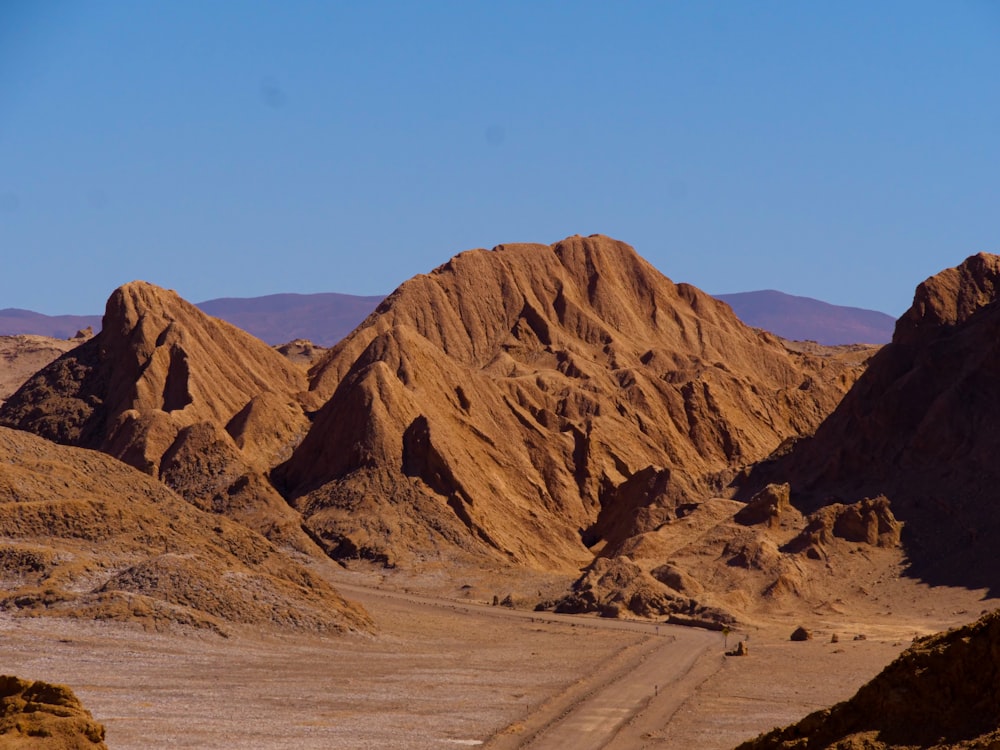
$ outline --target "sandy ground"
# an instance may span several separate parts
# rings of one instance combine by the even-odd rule
[[[182,636],[147,634],[118,626],[50,619],[0,621],[0,671],[70,685],[95,717],[106,725],[109,748],[197,748],[439,748],[480,741],[518,720],[570,683],[643,639],[643,635],[621,630],[511,617],[490,607],[479,613],[374,596],[364,601],[383,628],[378,637],[256,637],[250,633],[228,639],[191,633]]]
[[[521,748],[728,748],[758,733],[849,696],[908,644],[913,633],[973,619],[978,614],[953,608],[977,603],[976,592],[933,590],[918,620],[883,617],[880,621],[814,620],[815,639],[792,644],[787,622],[727,636],[730,646],[749,635],[750,657],[724,657],[724,636],[706,631],[631,622],[539,614],[408,593],[369,589],[347,579],[337,582],[346,595],[365,604],[381,627],[378,636],[294,637],[242,633],[228,639],[199,633],[151,634],[119,625],[49,619],[0,619],[0,672],[70,685],[107,729],[109,748],[215,748],[440,748],[485,744],[494,750]]]

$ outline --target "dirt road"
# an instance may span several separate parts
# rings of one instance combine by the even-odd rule
[[[108,732],[108,745],[115,750],[218,749],[248,746],[260,750],[359,750],[373,747],[418,750],[482,744],[497,735],[497,742],[534,740],[533,748],[548,748],[579,726],[591,726],[594,741],[605,742],[610,730],[643,713],[654,675],[662,681],[658,665],[699,651],[703,633],[662,628],[658,636],[654,625],[536,613],[338,584],[343,592],[366,606],[382,628],[376,637],[285,636],[244,633],[226,639],[199,633],[152,633],[112,624],[51,619],[0,618],[0,672],[70,685]],[[621,701],[610,700],[617,689],[623,692]]]
[[[587,675],[535,708],[526,708],[526,716],[492,737],[485,745],[495,750],[514,750],[518,748],[544,748],[548,750],[597,750],[608,747],[618,738],[629,737],[627,747],[636,747],[631,742],[646,729],[662,727],[681,704],[691,696],[699,684],[721,667],[724,639],[721,634],[697,629],[652,623],[579,617],[549,613],[539,613],[442,600],[405,593],[391,592],[340,584],[340,588],[351,597],[370,606],[373,597],[390,598],[416,605],[485,612],[493,617],[546,622],[565,622],[575,626],[642,634],[642,639],[632,644],[623,643],[623,648]]]
[[[718,634],[689,630],[678,632],[673,629],[660,635],[648,636],[643,642],[617,654],[615,659],[581,682],[565,695],[554,698],[509,731],[494,738],[487,744],[496,750],[512,750],[516,748],[544,748],[548,750],[596,750],[620,745],[618,740],[625,735],[643,734],[646,727],[657,728],[668,722],[671,715],[721,663],[722,638]],[[631,742],[623,747],[639,747]]]

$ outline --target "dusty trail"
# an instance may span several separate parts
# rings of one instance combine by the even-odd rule
[[[653,675],[661,681],[660,701],[669,693],[660,666],[677,656],[695,658],[718,635],[642,623],[539,613],[337,583],[346,595],[363,603],[380,624],[380,635],[327,638],[236,633],[228,640],[200,633],[146,633],[129,627],[65,620],[0,618],[0,671],[72,685],[88,709],[108,728],[108,746],[120,750],[219,750],[245,746],[261,750],[361,750],[373,747],[420,750],[489,743],[494,748],[518,747],[531,738],[533,748],[560,747],[577,727],[587,727],[597,744],[578,743],[573,747],[598,747],[629,721],[641,723],[646,705],[661,720],[659,704],[649,702]],[[615,691],[622,691],[622,701],[607,702]]]
[[[542,705],[524,720],[491,739],[486,745],[495,750],[513,750],[517,748],[544,748],[548,750],[597,750],[610,747],[634,748],[641,735],[665,724],[680,705],[691,696],[698,685],[721,666],[721,637],[714,633],[661,626],[664,634],[647,636],[640,644],[624,649],[600,669]],[[627,736],[625,744],[616,740]]]
[[[642,633],[643,639],[632,645],[627,645],[584,678],[577,681],[529,712],[523,721],[516,722],[488,740],[486,746],[495,750],[513,750],[521,748],[544,748],[548,750],[597,750],[608,747],[637,748],[642,735],[664,726],[673,714],[694,692],[698,686],[722,666],[723,638],[721,634],[696,629],[644,622],[614,620],[514,610],[352,585],[337,584],[339,588],[353,598],[370,605],[372,598],[389,598],[420,606],[434,606],[459,610],[487,612],[498,618],[529,619],[534,622],[568,622],[575,626]]]

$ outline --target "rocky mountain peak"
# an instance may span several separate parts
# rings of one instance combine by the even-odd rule
[[[894,341],[909,342],[920,331],[937,326],[952,326],[962,323],[977,311],[995,301],[1000,290],[1000,255],[980,253],[968,258],[958,266],[944,270],[921,283],[916,289],[913,304],[898,321]]]

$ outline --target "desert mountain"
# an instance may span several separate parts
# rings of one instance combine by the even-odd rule
[[[263,477],[270,467],[287,457],[291,445],[305,432],[308,422],[297,399],[307,386],[305,372],[262,342],[226,322],[211,318],[173,293],[142,282],[134,282],[117,289],[109,298],[100,334],[61,357],[26,382],[0,409],[0,423],[62,443],[101,450],[159,479],[203,509],[223,513],[279,541],[303,549],[315,549],[300,528],[297,516]]]
[[[287,293],[245,298],[218,298],[196,303],[196,307],[209,315],[223,319],[275,347],[300,338],[322,347],[332,347],[365,319],[385,297],[381,296],[362,296],[336,293],[296,294]],[[859,343],[884,344],[891,339],[894,321],[891,316],[876,311],[830,304],[822,301],[771,290],[717,295],[715,297],[729,304],[740,319],[750,326],[764,329],[789,340],[812,341],[831,346]],[[46,315],[26,310],[9,308],[0,311],[0,336],[37,335],[55,338],[71,338],[76,331],[89,327],[100,330],[101,316]]]
[[[916,290],[912,307],[898,320],[893,340],[872,359],[870,367],[813,436],[756,468],[746,489],[748,493],[766,482],[790,482],[793,504],[808,513],[834,500],[851,504],[865,498],[888,497],[895,515],[905,523],[903,540],[912,573],[931,583],[983,587],[1000,586],[1000,570],[995,553],[1000,534],[1000,462],[1000,435],[994,427],[1000,416],[1000,396],[996,385],[1000,376],[1000,256],[980,254],[923,282]]]
[[[228,519],[199,510],[159,482],[100,452],[59,445],[21,431],[0,428],[0,534],[5,539],[0,551],[0,609],[24,616],[60,616],[135,621],[154,629],[178,623],[226,632],[232,624],[339,632],[371,629],[364,610],[344,601],[323,579],[293,560],[260,535]]]
[[[333,346],[365,319],[385,297],[381,296],[364,296],[336,293],[299,294],[286,293],[244,298],[218,298],[196,303],[196,307],[211,316],[220,318],[275,346],[300,338],[322,347]],[[796,296],[773,290],[713,295],[730,305],[743,322],[791,340],[812,341],[831,346],[859,343],[884,344],[891,339],[895,319],[881,312],[832,304],[806,297]],[[26,310],[9,308],[0,311],[0,336],[37,335],[55,338],[71,338],[76,331],[89,327],[100,330],[101,316],[46,315]]]
[[[37,750],[107,750],[104,727],[93,719],[69,687],[38,681],[23,680],[9,675],[0,675],[0,743],[6,748],[33,748]]]
[[[321,407],[307,436],[274,476],[331,554],[396,562],[460,549],[486,559],[566,572],[590,561],[596,552],[684,514],[684,507],[725,486],[740,467],[764,457],[786,438],[809,434],[833,408],[856,377],[863,357],[816,356],[788,351],[775,336],[743,325],[728,306],[688,285],[671,282],[620,241],[596,236],[570,238],[551,246],[520,244],[462,253],[438,269],[402,284],[367,320],[310,370],[311,404]]]
[[[931,750],[956,750],[960,748],[991,748],[1000,743],[1000,703],[1000,613],[993,612],[973,624],[917,641],[852,698],[831,708],[811,714],[794,726],[778,729],[739,746],[738,750],[900,750],[911,748],[927,748]]]
[[[730,305],[738,317],[748,325],[764,329],[789,340],[812,340],[824,345],[834,346],[859,343],[884,344],[890,341],[895,321],[892,317],[880,312],[858,308],[834,305],[807,297],[790,295],[774,290],[764,290],[751,292],[717,295],[715,297]]]

